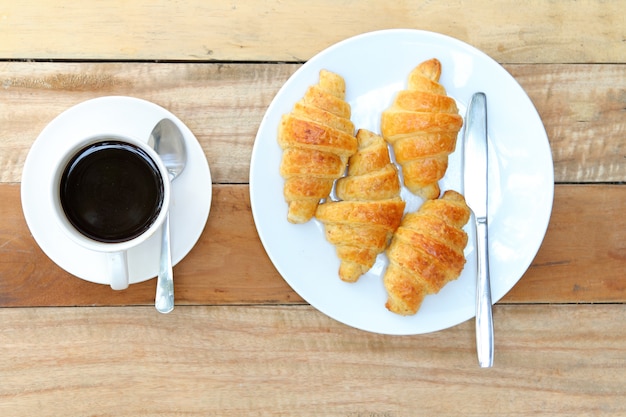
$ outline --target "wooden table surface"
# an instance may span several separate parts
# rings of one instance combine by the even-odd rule
[[[315,1],[95,1],[3,1],[0,10],[0,416],[337,416],[362,417],[435,416],[626,415],[626,183],[626,0],[468,1]],[[473,320],[433,334],[400,337],[366,333],[336,322],[305,303],[278,274],[261,246],[251,214],[248,181],[251,152],[256,132],[267,106],[283,83],[310,57],[339,40],[368,31],[397,27],[430,30],[458,38],[486,52],[514,76],[534,102],[547,130],[554,161],[555,194],[552,216],[544,242],[532,264],[516,286],[494,306],[496,344],[494,368],[482,369],[477,366]],[[27,228],[20,203],[20,180],[25,158],[38,133],[60,112],[87,99],[109,95],[133,96],[155,102],[177,115],[197,135],[212,169],[214,194],[211,214],[199,242],[175,270],[176,309],[166,316],[154,311],[154,279],[120,292],[70,276],[44,255]]]

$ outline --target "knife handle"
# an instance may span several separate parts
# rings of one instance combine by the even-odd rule
[[[494,349],[494,334],[492,312],[492,304],[490,284],[488,245],[487,218],[478,218],[476,221],[477,243],[478,265],[476,316],[476,338],[478,359],[480,367],[489,367],[493,366]]]

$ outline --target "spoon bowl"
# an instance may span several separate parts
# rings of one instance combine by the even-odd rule
[[[151,133],[147,144],[152,147],[160,157],[164,164],[169,174],[169,181],[173,182],[183,171],[186,165],[187,159],[187,155],[184,137],[177,125],[170,119],[164,118],[156,124]],[[171,256],[170,235],[169,211],[163,224],[162,235],[160,261],[155,301],[155,308],[162,313],[168,313],[172,311],[174,307],[174,297],[173,272]]]

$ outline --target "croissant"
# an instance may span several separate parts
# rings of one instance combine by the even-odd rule
[[[283,193],[288,206],[288,221],[294,223],[305,223],[312,218],[320,201],[328,196],[335,180],[344,174],[348,158],[357,151],[357,142],[354,132],[354,124],[350,121],[351,111],[350,106],[345,100],[345,81],[341,76],[326,70],[320,70],[319,83],[308,88],[303,98],[295,104],[291,112],[282,117],[278,132],[278,142],[283,151],[280,168],[280,174],[285,180]]]
[[[399,92],[390,107],[381,114],[381,132],[386,141],[392,145],[397,162],[401,165],[405,186],[413,193],[425,199],[437,198],[441,192],[437,182],[445,175],[448,164],[448,155],[455,150],[457,135],[463,123],[454,99],[446,95],[446,89],[438,82],[441,74],[441,63],[436,59],[431,59],[420,64],[409,74],[408,89]]]
[[[452,280],[457,279],[463,270],[465,263],[464,251],[469,237],[462,228],[467,222],[471,213],[463,196],[449,189],[440,199],[426,200],[417,212],[406,214],[396,232],[387,250],[389,264],[384,274],[383,281],[389,297],[386,306],[390,311],[402,315],[411,315],[417,312],[425,296],[439,292],[442,287]]]
[[[390,161],[388,148],[382,137],[366,130],[362,129],[357,132],[358,150],[349,160],[347,176],[339,179],[336,185],[336,194],[343,201],[330,201],[318,206],[315,217],[323,223],[327,240],[335,246],[340,261],[339,276],[345,282],[355,282],[375,264],[376,256],[384,251],[401,220],[406,203],[400,199],[400,183],[396,168]]]

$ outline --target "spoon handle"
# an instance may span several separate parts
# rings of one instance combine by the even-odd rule
[[[157,279],[157,286],[155,302],[156,309],[161,313],[168,313],[172,311],[174,307],[174,298],[173,271],[171,258],[170,237],[170,229],[169,210],[163,224],[161,248],[159,272]]]

